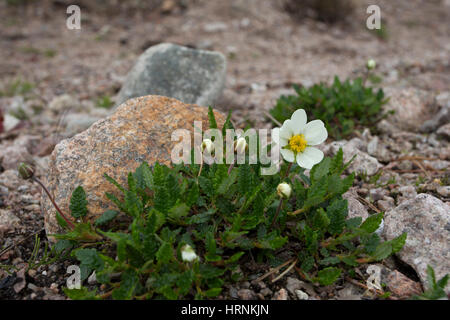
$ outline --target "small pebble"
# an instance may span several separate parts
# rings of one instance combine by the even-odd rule
[[[299,300],[308,300],[309,297],[308,294],[301,290],[295,290],[296,295]]]

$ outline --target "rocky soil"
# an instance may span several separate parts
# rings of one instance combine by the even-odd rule
[[[67,30],[65,23],[65,1],[43,1],[42,5],[6,6],[6,2],[0,2],[0,105],[4,118],[4,130],[0,135],[0,299],[65,299],[62,290],[68,275],[65,271],[71,260],[41,265],[46,239],[40,189],[37,185],[18,178],[16,168],[21,161],[34,162],[37,177],[44,178],[49,170],[50,156],[57,143],[87,129],[95,122],[109,116],[128,73],[140,55],[150,46],[164,42],[170,42],[197,49],[219,51],[227,58],[227,72],[224,92],[214,107],[223,112],[233,109],[233,122],[242,128],[248,124],[257,128],[268,128],[274,125],[265,115],[281,94],[291,93],[293,82],[308,86],[319,81],[331,81],[335,74],[343,78],[362,75],[367,58],[374,58],[378,65],[375,73],[383,79],[379,84],[390,98],[385,110],[396,110],[395,115],[378,123],[376,131],[360,130],[347,140],[327,142],[323,150],[330,155],[342,146],[347,159],[358,156],[350,169],[359,172],[357,180],[347,195],[351,215],[366,215],[385,210],[385,226],[382,235],[389,239],[406,229],[410,237],[403,252],[381,264],[384,290],[392,292],[391,299],[402,299],[424,290],[424,268],[428,263],[434,267],[438,278],[450,272],[450,212],[449,208],[450,118],[450,6],[447,1],[385,0],[375,1],[380,6],[387,33],[378,35],[365,29],[366,7],[374,1],[360,1],[349,23],[328,25],[307,17],[300,21],[292,18],[276,0],[241,0],[219,1],[194,0],[190,1],[162,1],[162,5],[152,10],[124,10],[120,12],[92,7],[82,11],[82,30]],[[271,267],[250,262],[243,266],[247,280],[226,290],[223,299],[372,299],[373,295],[360,282],[349,279],[330,287],[318,288],[300,280],[294,269],[279,280],[271,283],[280,273],[259,280]],[[31,259],[37,235],[42,241],[36,259]],[[362,266],[357,276],[361,279],[367,279],[366,266]],[[175,117],[176,109],[169,110],[168,117]]]

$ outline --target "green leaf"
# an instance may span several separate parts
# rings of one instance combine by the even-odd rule
[[[104,266],[104,262],[98,254],[96,249],[79,249],[74,252],[75,257],[80,261],[81,280],[85,280],[94,270],[98,271],[102,270]]]
[[[372,233],[376,231],[379,227],[383,218],[384,213],[380,212],[382,213],[375,214],[370,216],[364,221],[360,227],[360,229],[365,231],[368,233]]]
[[[330,169],[332,160],[331,159],[331,158],[326,157],[319,163],[313,166],[310,173],[310,177],[312,178],[312,181],[317,181],[322,177],[327,175]]]
[[[173,249],[170,243],[166,242],[164,242],[160,247],[157,252],[156,255],[156,257],[159,263],[163,263],[162,264],[170,262],[173,258]]]
[[[60,214],[60,213],[56,211],[56,217],[58,225],[64,229],[67,229],[68,228],[68,224],[66,220],[64,220],[64,219]]]
[[[63,286],[63,290],[69,299],[74,300],[99,300],[100,298],[96,296],[96,291],[94,288],[94,291],[89,291],[89,289],[85,287],[81,287],[80,289],[69,289]]]
[[[210,107],[209,105],[208,110],[209,128],[212,129],[216,129],[218,128],[215,117],[213,110],[211,106]]]
[[[132,269],[126,269],[122,274],[121,278],[120,287],[114,290],[112,294],[112,297],[117,300],[128,300],[132,298],[135,292],[135,291],[139,285],[139,278],[137,272]]]
[[[333,284],[339,277],[341,273],[341,269],[333,267],[328,267],[323,269],[318,272],[318,276],[316,279],[321,285],[326,286]]]
[[[395,238],[390,241],[392,246],[392,253],[396,253],[400,251],[403,247],[406,241],[407,235],[407,233],[403,233],[403,234]]]
[[[204,292],[204,294],[205,296],[210,298],[218,296],[221,293],[222,289],[222,288],[214,288],[210,289]]]
[[[361,225],[362,221],[362,217],[352,217],[354,218],[347,219],[346,222],[346,228],[353,230],[357,228]]]
[[[180,274],[176,281],[176,285],[179,287],[180,291],[179,293],[183,296],[187,294],[191,288],[193,282],[195,278],[195,274],[194,274],[193,270],[187,270]]]
[[[205,280],[206,279],[210,279],[222,276],[225,273],[226,269],[222,269],[215,267],[211,265],[203,264],[202,263],[199,267],[199,272]]]
[[[86,194],[84,190],[81,186],[78,186],[73,192],[70,201],[69,209],[70,207],[71,215],[76,219],[78,219],[83,217],[86,216],[88,210],[87,209],[87,205],[88,203],[86,199]]]
[[[171,208],[168,213],[168,217],[177,221],[188,215],[190,209],[185,203],[181,203]]]
[[[107,210],[94,222],[95,226],[99,226],[104,225],[108,223],[114,219],[118,214],[119,212],[115,210]]]
[[[334,265],[339,263],[342,261],[337,257],[331,257],[333,256],[322,259],[319,263],[323,265]]]
[[[380,243],[376,248],[373,254],[372,253],[372,258],[378,261],[382,260],[386,258],[392,254],[392,245],[389,241],[385,241],[387,242]]]
[[[325,177],[320,178],[317,182],[313,183],[311,187],[308,189],[307,194],[307,198],[305,202],[304,206],[308,208],[318,205],[324,201],[327,190],[328,180],[327,182],[327,177],[323,176]]]
[[[331,234],[336,235],[342,233],[346,224],[346,218],[348,214],[348,204],[346,199],[336,199],[327,207],[327,214],[330,219],[330,223],[328,229]]]

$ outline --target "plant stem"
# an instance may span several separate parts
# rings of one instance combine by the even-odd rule
[[[230,175],[232,170],[234,166],[234,158],[233,161],[230,165],[228,171],[228,175]]]
[[[271,224],[270,228],[274,228],[273,227],[278,217],[281,210],[281,209],[283,202],[283,198],[281,198],[278,206],[277,209],[276,213]]]
[[[293,162],[292,162],[290,163],[289,163],[288,167],[282,179],[283,180],[287,178],[289,174],[293,164]]]
[[[39,184],[43,189],[52,203],[55,208],[61,216],[73,230],[75,226],[67,217],[66,217],[62,211],[58,206],[50,194],[48,190],[45,186],[38,178],[34,177],[33,176],[32,180]]]
[[[201,152],[201,161],[199,171],[197,177],[197,179],[200,175],[202,171],[203,165],[203,152]]]

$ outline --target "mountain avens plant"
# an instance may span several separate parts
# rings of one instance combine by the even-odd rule
[[[369,60],[366,66],[366,72],[363,77],[352,80],[341,81],[336,75],[334,82],[330,85],[323,83],[316,84],[309,88],[301,87],[294,85],[296,94],[287,96],[283,95],[278,99],[276,104],[270,111],[271,116],[279,122],[283,122],[291,117],[294,112],[300,108],[304,109],[310,119],[319,119],[323,121],[328,132],[329,136],[337,140],[348,137],[355,129],[363,127],[372,128],[379,121],[388,115],[382,111],[382,105],[387,102],[382,89],[377,90],[371,87],[366,85],[366,81],[369,77],[371,71],[375,68],[376,64],[374,60]]]
[[[230,168],[227,164],[204,164],[200,173],[200,164],[181,164],[170,167],[156,163],[151,166],[144,162],[133,172],[129,173],[127,186],[122,186],[107,175],[105,179],[117,187],[121,196],[107,195],[114,208],[107,211],[93,223],[85,221],[87,210],[86,196],[80,187],[75,188],[70,207],[72,216],[77,218],[73,229],[60,220],[67,233],[56,235],[67,246],[73,246],[72,256],[79,260],[82,281],[95,271],[97,281],[102,285],[102,292],[84,287],[64,291],[71,299],[199,299],[212,298],[222,295],[223,286],[246,278],[245,263],[254,259],[263,268],[265,264],[280,264],[279,254],[292,257],[298,274],[304,279],[318,285],[329,285],[352,273],[352,269],[361,264],[379,261],[400,250],[405,242],[406,234],[384,243],[375,232],[384,214],[373,215],[363,222],[361,218],[348,218],[347,200],[341,197],[353,183],[354,175],[342,176],[349,163],[343,163],[343,154],[341,149],[333,158],[325,158],[313,166],[308,177],[303,168],[294,163],[282,164],[280,173],[275,175],[260,175],[261,164],[236,164]],[[130,222],[126,227],[115,222],[116,216],[127,216]],[[210,127],[216,127],[213,114],[210,109]],[[237,149],[244,149],[242,141],[237,144]],[[227,120],[226,128],[233,127]]]

